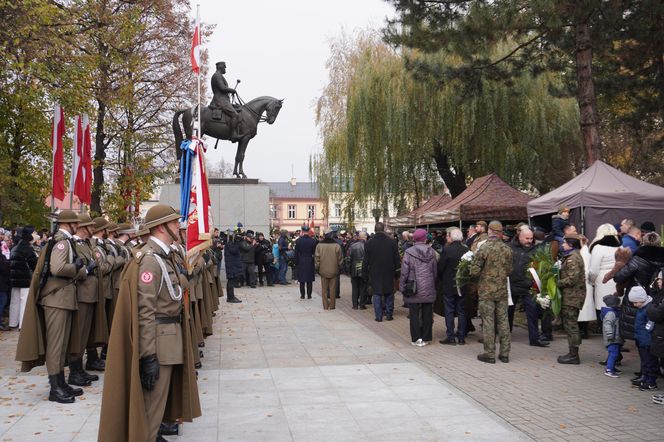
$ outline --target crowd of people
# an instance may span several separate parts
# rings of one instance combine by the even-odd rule
[[[326,229],[319,235],[307,226],[294,233],[275,231],[269,237],[238,226],[224,232],[215,229],[211,247],[186,256],[186,234],[178,213],[170,206],[158,205],[149,210],[141,227],[65,210],[58,213],[55,232],[37,232],[31,225],[0,232],[0,317],[3,332],[20,331],[16,356],[24,372],[45,363],[50,386],[49,401],[71,403],[99,378],[93,371],[105,371],[99,440],[135,439],[164,440],[162,435],[175,434],[174,421],[189,421],[200,415],[195,370],[201,367],[206,337],[213,333],[213,317],[224,294],[220,276],[223,268],[226,274],[226,302],[241,303],[234,293],[237,287],[288,285],[291,278],[298,281],[300,299],[312,299],[313,284],[318,274],[323,310],[334,310],[341,293],[340,275],[350,277],[352,310],[372,308],[376,322],[394,320],[395,294],[400,293],[408,313],[412,346],[423,347],[432,343],[434,311],[444,317],[445,337],[438,342],[444,345],[465,345],[467,336],[479,327],[483,349],[476,359],[484,363],[509,362],[515,311],[524,310],[530,346],[547,347],[553,338],[553,325],[559,321],[567,336],[568,352],[557,359],[560,364],[580,364],[581,341],[592,332],[602,334],[607,353],[604,375],[617,379],[626,341],[635,341],[642,367],[630,381],[642,391],[657,390],[656,380],[664,371],[664,294],[662,283],[664,248],[652,222],[637,226],[631,218],[599,226],[592,241],[580,234],[569,221],[569,209],[564,207],[553,217],[551,233],[524,223],[505,227],[500,221],[479,222],[468,227],[466,234],[458,227],[430,231],[419,229],[388,235],[384,223],[376,223],[374,234]],[[531,270],[533,258],[544,249],[556,264],[561,301],[559,318],[554,318],[550,304],[541,301],[536,273]],[[653,402],[664,405],[664,395],[653,395]],[[597,325],[589,332],[589,322]]]
[[[283,241],[285,250],[293,249],[294,276],[300,283],[301,298],[311,298],[311,287],[317,273],[320,277],[323,308],[332,310],[339,295],[339,275],[345,273],[350,277],[352,309],[365,309],[373,303],[376,322],[393,320],[395,292],[403,295],[403,306],[409,309],[411,344],[424,347],[432,342],[433,312],[445,317],[446,338],[439,341],[444,345],[464,345],[468,334],[476,330],[472,319],[480,318],[483,352],[476,358],[484,363],[509,362],[515,311],[524,311],[530,347],[548,347],[553,339],[554,324],[560,324],[567,335],[568,353],[557,357],[560,364],[581,364],[579,350],[582,343],[591,333],[602,334],[607,351],[604,375],[615,378],[620,376],[619,366],[626,339],[634,341],[641,360],[641,367],[630,382],[645,392],[657,389],[656,379],[664,372],[664,309],[662,283],[664,264],[664,248],[652,222],[645,222],[639,225],[627,218],[614,225],[607,223],[598,227],[592,240],[580,234],[569,220],[569,208],[563,207],[553,216],[551,232],[523,223],[507,226],[497,221],[480,221],[468,227],[466,234],[458,227],[429,231],[422,229],[404,231],[399,236],[386,234],[383,223],[377,223],[373,235],[361,231],[350,235],[330,228],[319,237],[305,226],[297,232],[295,241]],[[557,285],[562,296],[559,317],[554,317],[551,307],[538,301],[539,290],[529,269],[536,253],[546,246],[558,270]],[[460,283],[457,274],[460,262],[468,260],[467,269],[470,280]],[[664,404],[664,395],[655,395],[653,402]],[[282,231],[278,243],[289,234]]]

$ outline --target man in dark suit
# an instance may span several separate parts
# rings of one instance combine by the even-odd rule
[[[363,274],[368,275],[371,286],[373,290],[373,303],[376,321],[381,323],[384,311],[388,321],[393,319],[394,301],[394,282],[401,265],[397,242],[393,239],[384,233],[384,224],[379,222],[375,226],[375,236],[365,244],[365,259],[363,265]]]
[[[460,229],[456,228],[451,228],[447,230],[447,244],[444,248],[438,264],[438,275],[442,282],[442,289],[444,304],[446,329],[447,339],[438,341],[442,344],[456,345],[458,340],[459,345],[465,344],[466,324],[466,318],[464,306],[465,300],[457,286],[456,281],[456,276],[457,268],[462,256],[469,251],[468,247],[463,243],[463,235]],[[455,327],[454,321],[455,313],[458,318],[457,332],[454,331]]]

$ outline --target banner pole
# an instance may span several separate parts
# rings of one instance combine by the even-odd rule
[[[201,123],[201,71],[200,66],[197,74],[198,104],[198,118],[197,135],[200,140],[202,138]],[[199,54],[200,52],[200,46],[202,46],[202,35],[200,23],[200,18],[199,13],[200,5],[198,4],[195,6],[197,7],[196,20],[198,28],[199,38]]]

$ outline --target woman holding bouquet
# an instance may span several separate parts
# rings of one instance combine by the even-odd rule
[[[558,363],[565,364],[580,364],[578,350],[581,343],[581,339],[578,324],[579,311],[583,306],[586,297],[585,272],[584,262],[580,253],[581,245],[581,236],[575,233],[567,233],[564,238],[562,246],[564,255],[560,269],[558,285],[562,293],[562,302],[561,315],[563,327],[568,336],[569,353],[558,357]]]

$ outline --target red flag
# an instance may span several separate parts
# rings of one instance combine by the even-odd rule
[[[211,246],[211,228],[213,224],[211,213],[209,189],[204,155],[205,147],[201,140],[195,138],[192,140],[191,147],[195,153],[192,166],[192,174],[190,196],[190,204],[187,222],[187,262],[190,268],[194,268],[192,267],[200,252]]]
[[[83,129],[81,115],[75,117],[75,126],[72,150],[72,173],[70,179],[70,191],[74,195],[78,197],[81,202],[85,196],[84,179],[84,174],[82,162],[83,152]]]
[[[200,34],[200,25],[198,15],[197,15],[195,28],[193,36],[191,48],[190,53],[190,58],[193,72],[199,75],[200,71],[200,47],[201,43]]]
[[[63,201],[65,196],[64,169],[63,141],[62,139],[65,129],[64,116],[64,112],[61,106],[56,103],[54,109],[53,125],[51,137],[52,155],[52,195],[59,200]]]
[[[87,114],[83,114],[83,145],[82,168],[84,174],[84,182],[83,186],[85,190],[85,194],[81,201],[83,203],[91,205],[92,168],[91,139],[91,135],[89,118]]]

